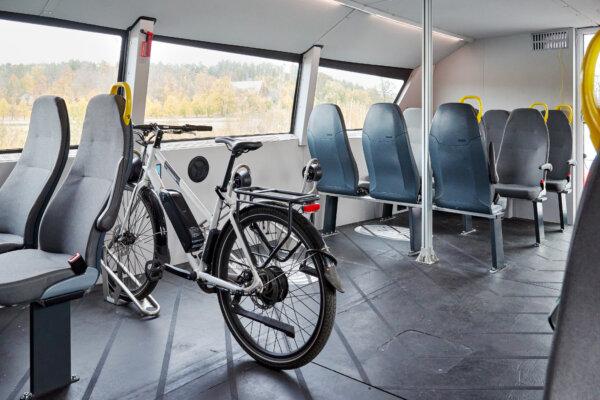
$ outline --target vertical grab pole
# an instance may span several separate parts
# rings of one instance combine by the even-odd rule
[[[432,99],[433,95],[432,90],[433,71],[432,48],[432,0],[423,0],[423,27],[422,50],[422,148],[422,155],[421,159],[422,165],[422,227],[421,231],[422,239],[421,241],[422,245],[417,261],[426,264],[432,264],[439,261],[434,251],[432,241],[432,182],[429,158],[429,137],[432,115]]]

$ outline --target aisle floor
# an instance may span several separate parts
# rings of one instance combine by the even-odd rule
[[[72,305],[73,372],[79,375],[80,381],[61,393],[53,394],[52,399],[270,399],[384,399],[439,400],[501,399],[522,400],[541,399],[552,333],[547,324],[547,315],[559,295],[571,231],[559,232],[556,224],[546,224],[546,241],[539,247],[534,247],[533,222],[520,220],[504,220],[504,239],[508,268],[490,275],[489,229],[486,220],[474,220],[478,232],[461,237],[461,219],[455,216],[435,214],[434,244],[441,262],[430,266],[417,263],[408,254],[408,242],[370,237],[355,232],[356,225],[341,226],[339,233],[325,239],[339,260],[339,271],[347,292],[339,295],[335,328],[325,349],[312,363],[296,371],[276,372],[263,368],[246,356],[226,329],[215,297],[203,293],[192,283],[167,275],[156,289],[155,296],[162,306],[161,317],[144,321],[128,307],[116,307],[105,302],[99,288]],[[17,399],[28,387],[28,307],[0,308],[0,399]],[[407,226],[406,214],[384,222],[397,227]]]

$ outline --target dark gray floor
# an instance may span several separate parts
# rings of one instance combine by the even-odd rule
[[[354,226],[341,227],[339,234],[326,239],[340,262],[339,268],[347,293],[338,296],[337,322],[328,344],[314,362],[297,371],[275,372],[258,366],[245,355],[226,330],[214,296],[204,294],[190,282],[167,276],[157,288],[156,297],[162,305],[161,318],[143,321],[128,308],[115,307],[103,301],[99,289],[72,305],[73,370],[82,379],[67,390],[51,397],[57,399],[388,399],[400,398],[412,400],[541,399],[545,372],[552,336],[546,318],[559,293],[570,234],[556,232],[556,225],[546,225],[547,240],[541,247],[535,248],[532,221],[509,220],[504,223],[505,248],[509,267],[493,275],[488,272],[490,261],[487,221],[475,220],[477,233],[460,237],[461,219],[455,216],[435,214],[434,244],[441,261],[433,266],[418,264],[408,255],[408,243],[363,236],[354,232]],[[28,315],[26,307],[0,309],[0,399],[15,399],[28,388]],[[402,215],[387,223],[406,227],[406,216]]]

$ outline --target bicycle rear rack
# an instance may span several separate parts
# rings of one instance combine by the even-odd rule
[[[256,198],[268,200],[285,203],[292,205],[303,205],[313,203],[320,199],[319,195],[310,193],[302,193],[262,187],[255,186],[253,187],[249,187],[239,188],[234,190],[238,195],[247,196],[250,200],[246,200],[240,199],[241,202],[252,202],[252,200]]]

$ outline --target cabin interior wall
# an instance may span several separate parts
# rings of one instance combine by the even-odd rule
[[[573,80],[573,49],[541,51],[533,51],[530,33],[504,37],[484,39],[469,43],[436,64],[433,87],[435,107],[447,102],[454,102],[464,95],[477,95],[482,97],[485,109],[503,109],[510,110],[527,106],[536,101],[542,101],[553,107],[560,103],[573,103]],[[514,200],[509,214],[515,217],[533,219],[533,212],[530,202]],[[544,205],[544,216],[547,221],[558,222],[558,208],[554,193],[549,195],[549,200]],[[573,210],[569,209],[569,220],[573,222]],[[573,204],[570,198],[568,204]]]

